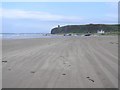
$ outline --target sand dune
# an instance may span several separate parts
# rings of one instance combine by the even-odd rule
[[[80,37],[58,38],[43,38],[39,39],[9,40],[3,40],[3,60],[2,65],[3,69],[2,80],[2,87],[5,88],[117,88],[118,86],[118,43],[117,36],[105,36],[103,37]]]

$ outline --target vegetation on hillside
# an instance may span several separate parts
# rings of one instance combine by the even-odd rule
[[[98,30],[103,30],[107,33],[118,33],[119,29],[118,31],[118,26],[120,26],[120,25],[116,24],[115,25],[101,24],[88,24],[86,25],[70,25],[59,27],[61,26],[56,27],[51,30],[51,34],[58,34],[73,33],[89,33],[87,32],[92,33],[97,33]]]

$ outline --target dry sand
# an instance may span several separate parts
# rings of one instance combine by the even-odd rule
[[[57,38],[47,38],[35,39],[7,40],[3,40],[3,47],[2,72],[2,87],[5,88],[117,88],[118,86],[118,41],[117,36],[103,36],[101,37],[79,37]]]

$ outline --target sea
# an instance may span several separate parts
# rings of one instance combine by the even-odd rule
[[[49,33],[0,33],[0,38],[5,39],[23,39],[36,38],[51,38],[56,37],[56,36]]]
[[[37,38],[66,38],[73,37],[77,37],[77,35],[73,35],[71,36],[67,35],[65,36],[61,34],[57,35],[57,34],[43,33],[0,33],[0,39],[24,39]],[[82,36],[82,35],[81,34],[81,36]],[[78,37],[79,37],[79,36],[78,35]]]

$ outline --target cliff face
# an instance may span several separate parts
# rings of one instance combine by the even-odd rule
[[[97,33],[97,31],[102,29],[103,30],[106,32],[113,32],[118,31],[118,25],[113,25],[99,24],[89,24],[87,25],[68,25],[66,26],[53,28],[51,31],[51,34],[56,34],[69,33],[87,33],[88,32],[93,33]]]

